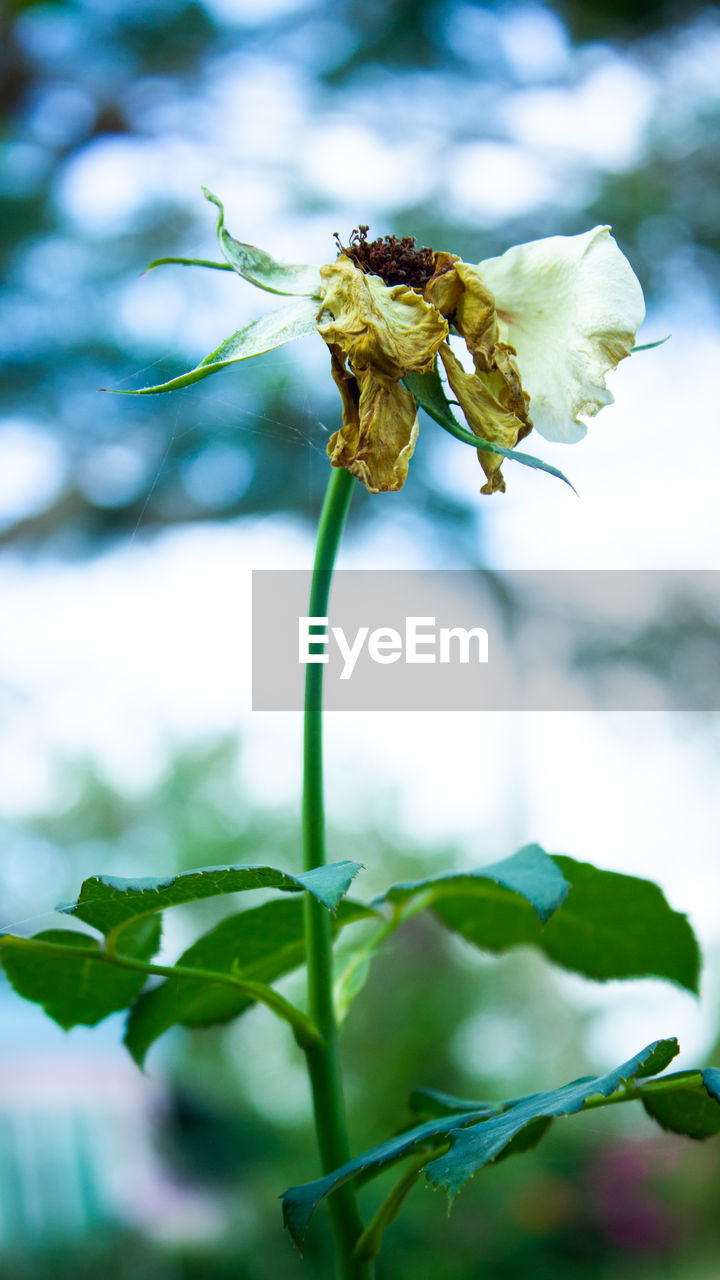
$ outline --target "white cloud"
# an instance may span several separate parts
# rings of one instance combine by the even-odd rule
[[[527,148],[504,142],[488,141],[468,143],[455,147],[447,163],[448,189],[443,196],[444,205],[456,211],[458,216],[472,218],[479,215],[491,222],[525,213],[552,199],[557,190],[557,185],[547,166],[542,164]]]
[[[540,4],[511,4],[502,12],[498,33],[502,49],[515,74],[525,81],[539,80],[561,74],[567,69],[572,54],[566,29],[559,17],[548,8]]]
[[[0,420],[0,526],[44,510],[58,495],[64,483],[66,469],[63,452],[58,442],[47,432],[33,423],[17,419]]]
[[[434,186],[436,175],[419,142],[395,142],[352,120],[338,118],[328,123],[310,127],[300,149],[302,156],[301,174],[324,196],[337,202],[352,201],[360,214],[405,203],[413,204],[424,199]]]
[[[67,161],[61,171],[55,197],[63,214],[86,235],[103,237],[124,232],[143,208],[155,201],[177,198],[186,204],[190,192],[197,190],[205,179],[206,158],[200,146],[181,137],[161,137],[150,140],[110,135],[95,139]]]
[[[641,152],[646,132],[656,101],[657,87],[651,77],[631,62],[612,57],[595,68],[577,85],[571,88],[549,88],[526,90],[510,96],[504,110],[510,131],[518,141],[542,151],[566,153],[588,164],[614,171],[621,171],[635,163]]]

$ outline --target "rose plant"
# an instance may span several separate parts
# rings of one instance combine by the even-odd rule
[[[395,931],[421,911],[486,953],[531,945],[557,965],[596,981],[654,976],[696,993],[700,956],[691,926],[651,881],[604,870],[531,844],[490,865],[392,885],[370,902],[349,895],[361,865],[326,857],[323,795],[321,664],[308,664],[306,676],[301,870],[254,865],[214,866],[159,878],[127,879],[98,875],[85,880],[75,901],[57,909],[88,928],[55,928],[30,937],[0,934],[0,959],[15,991],[38,1004],[64,1028],[95,1024],[114,1011],[128,1009],[125,1044],[140,1066],[152,1044],[172,1026],[198,1027],[227,1022],[260,1002],[287,1024],[307,1062],[313,1100],[321,1176],[283,1193],[283,1222],[299,1250],[316,1207],[326,1201],[338,1278],[370,1280],[386,1228],[421,1175],[453,1199],[466,1182],[489,1164],[537,1145],[556,1118],[634,1100],[663,1127],[699,1140],[720,1132],[720,1069],[665,1072],[679,1048],[673,1036],[634,1050],[616,1069],[521,1098],[470,1101],[416,1086],[409,1095],[410,1121],[398,1116],[398,1131],[378,1146],[353,1154],[348,1146],[339,1040],[341,1022],[362,989],[367,966]],[[479,454],[485,495],[504,491],[503,465],[514,462],[564,478],[557,469],[515,447],[534,430],[550,440],[573,442],[587,430],[582,420],[612,400],[604,376],[632,351],[645,312],[641,287],[606,226],[520,245],[477,265],[392,237],[371,241],[361,226],[333,261],[319,267],[284,264],[229,235],[219,199],[206,192],[219,211],[217,231],[224,260],[158,259],[225,270],[292,300],[233,334],[193,370],[137,394],[169,392],[303,336],[316,333],[326,343],[342,406],[342,424],[329,441],[330,478],[319,524],[308,614],[327,615],[334,565],[350,501],[359,481],[371,494],[399,490],[405,482],[418,432],[418,409]],[[194,942],[174,964],[156,964],[163,912],[179,904],[261,889],[272,892],[268,901],[227,917]],[[356,1189],[393,1164],[401,1166],[398,1180],[365,1223],[358,1208]],[[274,982],[305,965],[308,999],[302,1009],[275,990]],[[333,946],[343,930],[359,922],[366,930],[336,973]]]

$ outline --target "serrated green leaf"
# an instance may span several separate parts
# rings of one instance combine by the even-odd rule
[[[98,940],[80,931],[56,929],[39,932],[33,940],[88,951],[88,957],[6,946],[0,937],[0,961],[13,988],[21,996],[40,1005],[50,1017],[66,1030],[76,1025],[95,1025],[111,1013],[127,1007],[139,994],[146,980],[146,974],[112,967],[90,957],[101,949]],[[149,961],[158,949],[161,933],[161,919],[157,916],[136,921],[127,931],[124,940],[126,954],[135,959]]]
[[[283,1218],[296,1246],[301,1250],[309,1223],[318,1204],[341,1185],[355,1179],[366,1180],[425,1146],[441,1147],[450,1142],[450,1151],[433,1159],[430,1151],[425,1171],[430,1181],[455,1195],[464,1183],[484,1165],[497,1159],[527,1150],[540,1140],[554,1118],[579,1112],[589,1102],[609,1098],[623,1086],[645,1078],[648,1073],[663,1070],[679,1051],[678,1040],[672,1038],[654,1042],[619,1067],[599,1077],[586,1077],[554,1090],[494,1104],[471,1104],[467,1111],[456,1112],[452,1104],[461,1101],[433,1091],[415,1090],[416,1101],[426,1100],[449,1104],[443,1113],[363,1153],[327,1175],[310,1183],[289,1189],[283,1196]]]
[[[448,899],[454,902],[456,898],[468,904],[471,913],[475,908],[492,916],[500,904],[504,904],[512,916],[513,910],[520,909],[524,916],[528,912],[544,924],[558,910],[568,893],[569,885],[555,861],[537,844],[529,844],[499,862],[467,872],[449,872],[424,879],[396,884],[372,903],[377,906],[387,902],[403,909],[403,914],[412,914],[416,909],[430,907],[438,912],[438,905]]]
[[[308,891],[323,906],[334,911],[360,869],[360,863],[341,861],[296,875],[266,866],[239,865],[201,868],[162,878],[123,878],[94,875],[83,882],[79,897],[75,902],[59,905],[56,910],[75,916],[106,934],[123,930],[123,945],[126,925],[141,917],[159,912],[169,907],[221,895],[258,889],[276,889],[288,892]]]
[[[297,1248],[301,1251],[309,1223],[317,1206],[325,1197],[344,1184],[363,1174],[374,1175],[401,1160],[429,1142],[442,1141],[450,1130],[459,1126],[464,1122],[471,1123],[477,1119],[476,1113],[472,1112],[465,1116],[455,1115],[430,1121],[405,1132],[367,1151],[325,1176],[310,1183],[289,1188],[282,1196],[284,1224]]]
[[[658,976],[690,991],[698,992],[700,953],[688,918],[672,909],[658,886],[648,880],[600,869],[565,856],[555,855],[551,858],[571,888],[564,903],[543,926],[521,898],[500,897],[495,901],[465,893],[442,897],[430,904],[436,916],[448,927],[485,951],[501,952],[518,945],[532,945],[545,953],[553,962],[597,981]]]
[[[446,1116],[473,1111],[479,1114],[496,1114],[499,1103],[480,1100],[458,1098],[444,1092],[432,1089],[414,1088],[410,1093],[408,1100],[409,1109],[414,1115],[432,1118]]]
[[[344,1022],[354,1001],[363,989],[368,978],[373,958],[386,940],[396,929],[398,922],[395,917],[388,919],[375,904],[370,904],[370,910],[379,917],[380,927],[353,947],[349,953],[345,953],[342,966],[337,968],[333,989],[333,996],[336,1020],[339,1026]]]
[[[417,373],[407,374],[403,380],[415,401],[431,418],[457,439],[477,449],[497,454],[531,468],[543,471],[561,480],[575,492],[574,486],[559,469],[532,455],[513,449],[509,449],[492,442],[483,439],[461,426],[453,414],[439,374],[436,368],[423,374]]]
[[[701,1084],[689,1083],[683,1085],[682,1076],[678,1077],[678,1090],[645,1093],[642,1098],[644,1109],[663,1129],[684,1135],[697,1140],[702,1140],[720,1133],[720,1070],[709,1068],[701,1072]]]
[[[662,1072],[679,1053],[679,1045],[676,1037],[671,1037],[658,1040],[649,1045],[630,1062],[634,1064],[632,1078],[643,1081]],[[626,1082],[626,1076],[621,1077]],[[624,1067],[619,1069],[624,1071]]]
[[[431,1118],[474,1111],[479,1115],[492,1115],[528,1101],[528,1096],[517,1098],[505,1099],[502,1103],[456,1097],[445,1092],[426,1088],[416,1088],[410,1091],[408,1102],[409,1110],[415,1115]],[[636,1074],[638,1078],[654,1075],[664,1070],[678,1052],[677,1040],[672,1039],[655,1042],[655,1050],[649,1053],[643,1065],[639,1067]]]
[[[304,264],[281,264],[261,249],[235,240],[225,227],[223,205],[219,198],[203,186],[205,197],[216,206],[219,212],[216,227],[220,247],[232,269],[251,283],[269,292],[286,295],[301,295],[316,298],[321,296],[322,283],[318,267]]]
[[[563,913],[551,922],[544,939],[548,957],[568,968],[573,968],[595,980],[652,976],[666,979],[692,992],[699,991],[700,953],[694,933],[685,915],[672,909],[658,885],[646,879],[599,869],[589,864],[558,855],[555,860],[572,887]]]
[[[493,1163],[497,1164],[506,1159],[518,1154],[522,1154],[535,1148],[549,1130],[553,1122],[553,1117],[540,1116],[532,1120],[517,1133],[500,1153],[494,1158]]]
[[[468,1180],[483,1167],[501,1156],[531,1125],[580,1112],[591,1098],[607,1098],[623,1086],[665,1067],[679,1051],[676,1039],[655,1041],[619,1067],[599,1077],[586,1077],[554,1090],[535,1094],[517,1102],[505,1111],[469,1128],[461,1128],[450,1133],[450,1150],[429,1163],[426,1169],[427,1180],[454,1197]]]
[[[269,984],[303,964],[305,959],[303,928],[303,902],[295,898],[271,901],[260,906],[226,918],[192,944],[176,962],[183,967],[211,970]],[[238,1016],[255,1003],[250,996],[228,987],[185,977],[169,977],[158,986],[141,995],[130,1011],[124,1043],[138,1065],[142,1067],[149,1047],[172,1026],[199,1027],[225,1022]],[[373,916],[375,912],[361,904],[344,901],[339,904],[336,917],[332,922],[333,932],[355,921]]]
[[[120,388],[102,388],[118,394],[144,395],[165,393],[186,387],[230,365],[267,352],[316,331],[318,301],[305,298],[300,298],[283,307],[260,317],[226,339],[195,368],[164,383],[136,389]]]

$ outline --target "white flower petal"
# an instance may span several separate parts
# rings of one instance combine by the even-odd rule
[[[547,439],[571,443],[583,437],[587,429],[577,415],[593,415],[613,398],[605,384],[605,374],[629,353],[645,313],[642,286],[605,225],[582,234],[569,237],[555,236],[515,246],[501,256],[480,263],[477,270],[495,298],[499,323],[499,337],[514,346],[523,387],[530,397],[529,413],[536,429]]]

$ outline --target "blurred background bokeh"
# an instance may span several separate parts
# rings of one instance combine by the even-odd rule
[[[289,261],[324,262],[359,222],[479,261],[523,240],[609,223],[645,287],[649,316],[639,341],[671,340],[622,364],[611,382],[617,399],[573,448],[536,441],[534,449],[571,477],[581,498],[549,477],[507,465],[508,494],[483,499],[474,455],[427,420],[402,493],[355,499],[343,565],[370,568],[717,569],[720,453],[716,385],[720,340],[720,19],[716,6],[601,0],[483,4],[446,0],[66,0],[6,0],[0,16],[1,114],[0,489],[0,927],[28,933],[51,926],[54,908],[87,874],[154,875],[208,863],[263,861],[298,867],[299,717],[250,711],[249,599],[251,569],[307,567],[338,407],[321,340],[297,343],[168,397],[136,399],[99,393],[173,377],[272,302],[232,275],[169,266],[142,278],[148,260],[169,254],[215,257],[213,211],[199,192],[203,182],[224,198],[231,231]],[[594,988],[525,953],[489,962],[419,921],[382,957],[348,1023],[346,1045],[354,1142],[376,1141],[403,1122],[407,1088],[421,1083],[472,1096],[513,1096],[616,1064],[657,1036],[679,1034],[686,1061],[717,1062],[720,865],[717,832],[718,719],[696,713],[333,716],[327,730],[332,853],[365,862],[364,893],[430,869],[492,861],[531,839],[610,868],[653,877],[692,919],[707,954],[701,1001],[650,981]],[[107,1276],[111,1280],[327,1276],[320,1232],[313,1233],[304,1267],[280,1233],[276,1194],[315,1171],[303,1067],[286,1034],[260,1009],[224,1029],[167,1035],[140,1076],[120,1047],[122,1019],[65,1034],[3,986],[0,990],[0,1251],[3,1272],[24,1279]],[[421,1186],[388,1236],[380,1277],[714,1280],[720,1268],[717,1192],[720,1146],[666,1136],[624,1107],[559,1125],[537,1152],[482,1174],[446,1218],[443,1200]],[[684,681],[708,621],[685,611],[637,647],[651,681]],[[163,952],[170,960],[218,911],[171,914]]]

